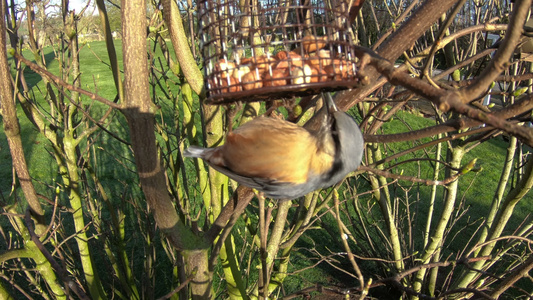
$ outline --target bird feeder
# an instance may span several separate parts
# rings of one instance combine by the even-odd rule
[[[199,2],[199,21],[206,89],[209,103],[221,103],[239,100],[246,101],[253,101],[286,98],[314,94],[324,91],[330,91],[354,87],[357,83],[356,57],[352,48],[354,37],[348,20],[349,8],[348,2],[337,0],[204,0]]]

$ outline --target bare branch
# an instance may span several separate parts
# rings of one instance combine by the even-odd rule
[[[520,40],[523,30],[523,26],[528,15],[531,4],[531,0],[517,0],[510,19],[508,28],[504,39],[502,43],[487,67],[483,71],[481,75],[477,77],[474,83],[460,91],[460,99],[465,103],[469,102],[477,98],[485,91],[498,75],[500,75],[507,67],[509,60]]]
[[[528,259],[521,264],[517,269],[513,271],[511,275],[504,280],[495,288],[491,294],[492,298],[498,299],[500,295],[508,289],[513,286],[514,283],[528,274],[533,268],[533,255],[530,255]]]
[[[30,176],[22,142],[20,125],[18,120],[11,82],[12,82],[9,66],[7,59],[6,28],[3,18],[0,25],[0,32],[2,32],[0,39],[0,113],[3,118],[2,123],[6,134],[13,163],[13,167],[18,177],[28,204],[31,209],[32,215],[38,220],[37,232],[41,235],[44,231],[44,211],[38,200],[37,195]],[[2,17],[6,15],[6,1],[0,2],[0,13]]]
[[[456,180],[459,176],[464,175],[460,173],[460,172],[451,177],[447,178],[443,180],[436,181],[428,179],[424,179],[416,177],[403,175],[399,174],[395,174],[385,171],[373,168],[366,166],[360,166],[359,169],[370,172],[376,175],[388,178],[413,182],[417,183],[421,183],[425,185],[439,185],[443,186],[448,184]]]
[[[89,300],[89,298],[77,284],[68,276],[67,270],[62,267],[53,257],[44,246],[41,242],[39,238],[35,233],[30,215],[29,210],[25,214],[24,220],[32,241],[46,258],[58,275],[68,288],[72,290],[79,298],[85,300]]]
[[[30,61],[20,54],[15,51],[14,56],[16,59],[21,61],[31,69],[40,75],[45,77],[56,84],[69,90],[74,91],[87,96],[91,99],[98,101],[110,107],[117,109],[123,108],[118,104],[108,100],[96,94],[77,87],[64,81],[60,78],[54,75],[50,72]]]
[[[413,78],[408,74],[397,69],[393,65],[370,50],[362,47],[356,47],[357,52],[361,59],[363,67],[368,64],[374,67],[393,84],[401,85],[435,103],[441,111],[446,112],[452,109],[457,112],[479,122],[490,125],[494,127],[516,136],[529,145],[533,147],[533,130],[529,128],[511,123],[500,117],[469,106],[465,103],[462,93],[453,90],[447,91],[436,88],[430,84],[416,78]]]

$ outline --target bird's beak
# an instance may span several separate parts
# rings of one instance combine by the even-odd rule
[[[338,111],[338,108],[337,108],[333,99],[330,93],[328,92],[324,92],[323,94],[322,92],[322,97],[325,102],[325,103],[328,113],[332,113]]]

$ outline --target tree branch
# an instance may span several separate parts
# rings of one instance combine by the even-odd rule
[[[154,130],[154,105],[151,100],[149,89],[148,66],[146,47],[146,19],[144,13],[146,8],[143,0],[122,1],[123,39],[124,86],[125,95],[123,112],[127,119],[131,135],[131,142],[142,189],[158,226],[166,235],[176,249],[196,248],[201,247],[202,243],[181,221],[167,192],[165,175],[159,159]]]
[[[376,54],[370,50],[362,47],[355,46],[356,54],[360,57],[362,66],[369,65],[373,66],[380,73],[388,79],[391,84],[400,85],[421,96],[433,102],[441,111],[445,112],[453,110],[459,113],[479,122],[493,126],[519,138],[528,145],[533,146],[533,130],[529,128],[511,123],[496,115],[485,112],[467,105],[463,93],[453,90],[448,91],[436,88],[428,83],[416,78],[413,78],[408,74],[395,68],[391,63]]]
[[[69,90],[74,91],[87,96],[91,99],[95,100],[108,106],[117,109],[123,108],[118,104],[108,100],[107,99],[96,94],[77,87],[64,81],[50,72],[27,59],[19,53],[15,52],[13,55],[16,59],[22,62],[39,75],[44,76],[56,84]],[[72,101],[69,97],[68,99]]]
[[[409,19],[398,28],[376,51],[378,53],[387,60],[394,61],[405,51],[409,49],[420,36],[424,34],[428,27],[440,18],[440,16],[456,4],[459,0],[442,1],[440,0],[427,0],[411,15]],[[340,92],[336,102],[337,106],[341,109],[346,110],[351,107],[382,85],[368,85],[370,86],[347,91]],[[366,74],[370,82],[374,82],[378,79],[379,73],[371,71]]]
[[[61,266],[53,257],[50,253],[41,242],[39,238],[35,233],[29,212],[28,210],[25,216],[24,221],[29,233],[31,240],[41,252],[64,283],[69,288],[82,300],[89,300],[89,297],[84,293],[83,289],[79,288],[78,285],[67,275],[69,274],[66,269]]]
[[[460,98],[465,103],[469,102],[479,97],[482,93],[486,91],[495,78],[501,74],[507,67],[510,58],[519,42],[522,35],[525,20],[529,13],[529,9],[531,5],[531,0],[517,0],[514,5],[512,14],[510,18],[508,28],[502,43],[487,67],[483,71],[475,80],[473,84],[468,86],[460,91]]]
[[[176,56],[187,80],[196,94],[201,95],[203,92],[204,85],[203,80],[203,76],[191,52],[191,46],[187,40],[187,37],[182,23],[182,19],[177,5],[175,1],[167,0],[162,0],[163,10],[162,10],[164,19],[169,31],[170,38],[175,50]]]
[[[413,131],[402,133],[382,135],[365,135],[365,141],[370,143],[375,142],[382,143],[410,141],[434,136],[440,133],[446,133],[479,126],[484,123],[467,117],[457,119],[453,119],[441,124]],[[490,113],[494,118],[503,119],[508,119],[527,112],[533,109],[533,94],[529,94],[523,96],[513,104],[497,111]],[[465,133],[462,133],[456,137],[463,137]]]
[[[45,230],[44,221],[44,211],[39,201],[29,173],[20,132],[20,126],[17,115],[13,93],[12,80],[8,63],[6,50],[7,44],[5,31],[7,31],[5,26],[6,22],[2,19],[0,26],[0,113],[3,117],[3,122],[4,131],[6,135],[12,159],[13,167],[19,179],[22,190],[30,208],[33,216],[37,219],[38,223],[37,230],[38,234],[42,234]],[[6,1],[0,2],[0,14],[3,18],[6,14]]]

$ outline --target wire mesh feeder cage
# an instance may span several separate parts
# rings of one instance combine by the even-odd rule
[[[285,98],[314,94],[323,91],[329,91],[349,88],[357,85],[356,60],[352,47],[354,38],[347,17],[349,13],[349,0],[205,0],[200,2],[199,16],[208,102],[220,103],[238,100],[251,101]]]

